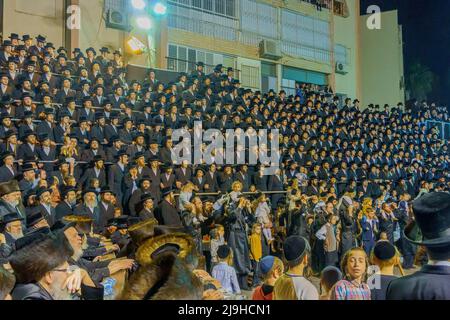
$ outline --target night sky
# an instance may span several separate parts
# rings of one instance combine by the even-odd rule
[[[361,12],[366,15],[368,5],[379,5],[382,11],[386,11],[395,9],[399,9],[399,22],[403,27],[404,52],[405,66],[405,77],[409,65],[415,61],[419,61],[424,65],[428,66],[439,78],[439,82],[435,84],[434,89],[429,98],[438,101],[450,104],[450,21],[449,17],[450,11],[450,0],[361,0]]]

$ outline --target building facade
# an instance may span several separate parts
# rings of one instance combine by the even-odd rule
[[[70,48],[102,47],[121,48],[127,61],[132,64],[181,72],[194,70],[196,61],[204,61],[208,73],[217,63],[234,69],[243,86],[258,90],[283,89],[290,94],[294,93],[296,81],[331,87],[336,93],[353,98],[357,97],[364,103],[374,102],[395,104],[403,100],[404,92],[401,84],[403,77],[403,56],[401,40],[401,30],[398,25],[397,12],[382,13],[382,30],[369,30],[366,25],[367,16],[360,16],[361,10],[359,0],[321,0],[321,8],[307,0],[165,0],[167,7],[167,16],[152,20],[152,28],[147,32],[135,27],[129,0],[43,0],[37,1],[15,0],[0,0],[3,10],[2,32],[7,36],[12,32],[35,35],[36,26],[55,46],[64,45]],[[66,11],[72,4],[80,7],[81,29],[69,29],[66,25],[71,13]],[[146,53],[138,55],[131,51],[127,42],[133,35],[149,48]],[[126,27],[121,30],[108,23],[115,13],[124,13]],[[388,81],[376,81],[375,71],[380,72]],[[380,59],[382,48],[386,48],[387,59]]]

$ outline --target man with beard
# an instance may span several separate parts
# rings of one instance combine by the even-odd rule
[[[85,244],[77,229],[75,228],[74,224],[67,224],[61,229],[73,250],[73,254],[68,260],[69,264],[77,266],[88,273],[88,275],[85,280],[87,285],[94,287],[99,287],[102,280],[122,270],[128,270],[132,268],[134,261],[130,259],[96,262],[92,262],[83,258]]]
[[[90,189],[86,189],[83,194],[83,203],[78,205],[74,210],[74,215],[82,216],[86,216],[94,220],[94,233],[102,233],[104,225],[103,224],[100,213],[100,209],[98,205],[97,194],[96,190]]]
[[[126,172],[126,167],[129,161],[129,157],[123,149],[117,153],[118,160],[116,164],[112,165],[109,169],[109,174],[108,179],[109,187],[115,194],[117,198],[119,206],[121,206],[123,202],[123,189],[124,179]]]
[[[17,159],[22,160],[26,158],[30,158],[34,159],[37,158],[37,140],[36,135],[33,131],[29,130],[30,131],[25,132],[24,137],[25,140],[23,144],[19,146],[17,154]]]
[[[151,194],[147,193],[142,195],[140,200],[140,204],[138,205],[142,206],[142,210],[139,213],[139,218],[143,221],[150,219],[154,219],[155,218],[154,213],[154,202],[152,197]]]
[[[128,203],[128,207],[130,215],[135,217],[143,208],[142,207],[138,208],[138,205],[142,204],[141,198],[143,195],[150,194],[151,181],[149,177],[143,177],[139,182],[139,188],[133,192],[130,199]]]
[[[67,216],[73,215],[73,211],[76,204],[76,197],[77,199],[76,189],[68,186],[61,189],[61,197],[62,201],[56,206],[55,211],[55,221],[58,221]]]
[[[5,183],[0,183],[0,217],[4,216],[11,213],[17,213],[20,217],[25,219],[21,222],[24,228],[26,224],[26,216],[25,209],[21,203],[21,196],[22,196],[17,180],[12,180]]]
[[[10,181],[10,180],[15,178],[18,174],[16,169],[14,165],[15,156],[13,153],[9,152],[4,152],[0,157],[0,161],[4,162],[3,163],[3,164],[0,168],[0,182],[5,182]]]
[[[146,157],[147,158],[150,156],[148,152],[145,147],[145,135],[139,132],[134,136],[134,141],[127,149],[127,154],[132,158],[138,158],[137,155]]]
[[[112,203],[112,191],[107,187],[103,187],[100,192],[100,200],[99,204],[100,212],[100,220],[99,224],[101,228],[104,228],[109,220],[114,218],[114,207]]]
[[[3,231],[2,233],[4,234],[6,244],[14,248],[14,244],[16,240],[22,238],[23,236],[23,231],[22,224],[23,218],[22,218],[16,213],[10,213],[12,214],[5,215],[1,221],[1,224]]]
[[[71,300],[71,293],[68,289],[67,283],[69,279],[69,265],[67,262],[71,254],[70,247],[59,239],[55,238],[40,233],[29,235],[29,244],[14,253],[10,259],[10,263],[14,271],[18,283],[12,293],[13,300]]]
[[[104,164],[105,159],[103,155],[95,155],[91,161],[92,167],[88,168],[80,179],[79,184],[85,188],[87,188],[89,185],[90,180],[94,178],[99,180],[99,184],[101,188],[102,187],[106,186],[106,173],[105,169]]]
[[[183,227],[178,211],[175,205],[175,199],[173,191],[171,188],[164,188],[162,191],[162,195],[163,199],[159,206],[158,205],[156,217],[161,225],[173,227]]]
[[[50,226],[52,226],[56,222],[55,218],[56,214],[55,210],[52,206],[51,201],[52,201],[51,194],[51,189],[41,188],[36,191],[36,199],[40,200],[39,201],[39,204],[38,209],[45,218]]]
[[[97,156],[101,156],[105,160],[106,156],[105,152],[101,149],[99,140],[92,138],[90,142],[90,146],[88,149],[84,150],[81,156],[81,161],[90,162]]]

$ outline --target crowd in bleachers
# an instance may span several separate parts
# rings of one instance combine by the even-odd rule
[[[231,69],[218,65],[211,74],[206,75],[201,61],[190,74],[183,73],[172,83],[160,83],[157,71],[150,69],[145,80],[127,79],[127,70],[121,52],[106,48],[69,51],[62,47],[57,49],[42,36],[34,37],[13,34],[1,45],[0,58],[0,220],[0,300],[12,293],[13,299],[100,299],[104,298],[139,299],[231,299],[253,288],[255,299],[319,299],[319,292],[304,276],[322,276],[321,299],[373,299],[398,298],[398,291],[388,292],[388,284],[396,282],[392,269],[395,265],[401,272],[435,260],[449,259],[424,240],[441,239],[440,232],[448,227],[446,219],[437,219],[432,228],[442,229],[423,240],[408,227],[418,222],[417,214],[435,200],[445,208],[450,186],[448,141],[440,139],[439,127],[427,127],[427,120],[448,121],[448,109],[432,102],[362,107],[357,99],[341,99],[328,88],[319,88],[311,84],[298,84],[295,95],[287,96],[284,91],[266,93],[243,88]],[[175,163],[172,158],[175,142],[171,139],[173,131],[182,128],[191,131],[196,121],[201,121],[204,129],[278,129],[280,134],[280,169],[268,176],[262,173],[266,163],[231,165]],[[379,265],[386,272],[382,288],[371,290],[364,281],[369,264]],[[186,275],[186,290],[177,290],[175,280],[180,273]],[[364,260],[362,275],[350,262],[356,259]],[[164,274],[160,266],[169,267],[170,275]],[[116,282],[122,282],[126,289],[117,290]],[[157,280],[164,277],[164,288]],[[447,210],[439,207],[434,213]]]

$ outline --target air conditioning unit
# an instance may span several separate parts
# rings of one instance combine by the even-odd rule
[[[348,72],[346,64],[343,62],[337,61],[336,64],[336,73],[341,74],[347,74]]]
[[[107,12],[106,27],[121,30],[127,31],[131,31],[131,26],[129,22],[128,13],[127,11],[120,10],[113,8],[115,9],[109,9]]]
[[[259,45],[260,49],[260,57],[262,58],[274,60],[278,60],[282,58],[281,51],[279,44],[275,41],[267,40],[262,40]]]

